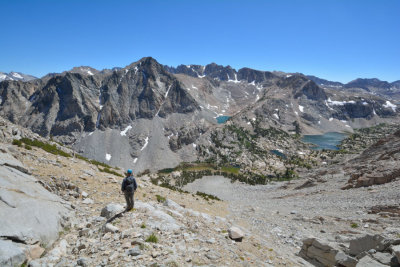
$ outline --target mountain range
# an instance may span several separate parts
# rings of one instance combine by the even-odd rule
[[[162,65],[149,56],[125,67],[99,71],[90,67],[83,66],[58,74],[49,74],[41,78],[28,81],[18,80],[5,80],[0,83],[0,115],[39,134],[69,145],[85,156],[121,167],[134,167],[136,171],[153,170],[173,167],[184,161],[222,160],[240,165],[254,164],[259,169],[270,165],[279,170],[282,159],[268,152],[272,150],[284,151],[286,155],[294,155],[301,150],[308,150],[296,138],[296,134],[315,134],[333,131],[351,132],[353,128],[365,127],[384,122],[398,121],[399,82],[389,83],[373,79],[359,79],[345,85],[297,73],[268,72],[245,68],[237,70],[229,66],[223,66],[212,63],[205,66],[197,65],[180,65],[175,68]],[[225,124],[218,123],[217,118],[229,119]]]
[[[6,73],[0,72],[0,82],[5,80],[16,81],[30,81],[36,79],[38,78],[31,75],[24,74],[19,72],[14,72]]]

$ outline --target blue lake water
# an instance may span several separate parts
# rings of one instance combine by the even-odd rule
[[[219,124],[225,123],[230,117],[231,116],[218,116],[216,119]]]
[[[284,159],[286,159],[287,158],[285,154],[277,150],[270,150],[270,152]]]
[[[303,142],[308,143],[310,143],[316,145],[312,147],[312,149],[319,150],[325,149],[332,150],[336,150],[340,149],[336,146],[339,145],[341,141],[347,137],[347,134],[343,133],[335,132],[329,132],[322,135],[304,135],[302,139]]]

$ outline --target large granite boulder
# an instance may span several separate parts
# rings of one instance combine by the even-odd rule
[[[354,255],[355,256],[363,252],[369,251],[369,250],[373,249],[377,251],[383,251],[389,247],[390,245],[390,240],[385,239],[383,236],[379,235],[371,235],[367,234],[363,236],[362,237],[351,240],[350,243],[349,251],[350,255]]]
[[[371,257],[371,256],[368,255],[364,257],[360,259],[361,260],[357,263],[356,267],[380,267],[389,266],[387,265],[382,264]]]
[[[123,206],[119,204],[114,203],[110,203],[101,210],[101,216],[106,218],[109,219],[120,213],[121,213],[125,210]]]
[[[342,251],[334,244],[322,241],[322,240],[312,237],[303,240],[303,245],[299,255],[300,256],[316,266],[336,266],[340,264],[340,266],[353,267],[357,264],[357,260],[347,255]]]
[[[228,231],[229,237],[233,240],[237,241],[241,241],[243,239],[244,235],[243,231],[239,228],[235,226],[232,226]]]
[[[33,244],[38,242],[44,246],[49,246],[58,239],[59,234],[69,214],[67,203],[57,196],[51,193],[41,186],[34,177],[26,173],[26,169],[21,162],[12,156],[4,149],[0,149],[0,236],[5,240],[11,241],[2,241],[0,248],[1,262],[0,266],[14,266],[22,258],[20,250],[26,250],[30,244]],[[24,261],[26,256],[23,256]]]
[[[15,243],[11,241],[7,240],[0,240],[0,266],[19,266],[24,262],[26,258],[24,249],[19,246]]]

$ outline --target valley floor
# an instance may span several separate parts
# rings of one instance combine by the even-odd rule
[[[308,174],[303,174],[303,178],[287,182],[274,183],[267,185],[251,186],[237,182],[233,183],[224,177],[213,176],[205,177],[190,184],[186,185],[185,189],[191,191],[200,191],[215,195],[229,203],[229,218],[235,223],[241,225],[253,233],[261,237],[266,246],[271,247],[286,259],[290,259],[299,265],[305,264],[299,257],[295,256],[300,250],[303,239],[312,236],[331,242],[338,242],[345,243],[362,233],[379,234],[383,233],[397,239],[400,235],[400,222],[399,217],[393,217],[384,215],[370,214],[372,207],[381,206],[397,206],[400,198],[400,180],[381,185],[343,190],[339,189],[349,180],[337,166],[332,166],[327,173],[315,179],[308,178]],[[295,189],[303,184],[311,186],[301,189]],[[318,169],[312,171],[318,174]]]

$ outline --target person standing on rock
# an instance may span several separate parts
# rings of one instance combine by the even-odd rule
[[[137,188],[137,184],[136,180],[133,176],[133,173],[131,169],[128,169],[126,173],[126,177],[123,180],[121,188],[121,191],[124,193],[127,205],[126,210],[124,211],[129,211],[133,209],[134,205],[134,192],[135,192]]]

